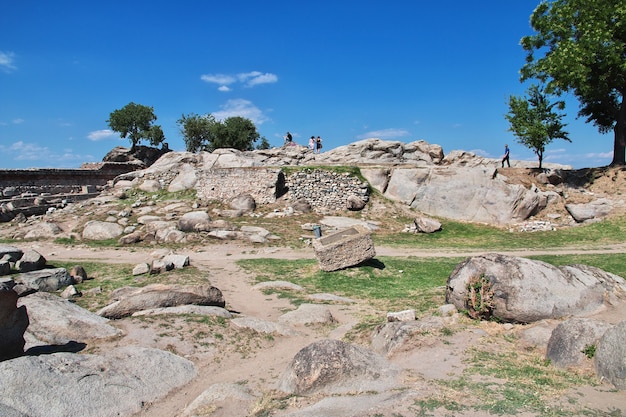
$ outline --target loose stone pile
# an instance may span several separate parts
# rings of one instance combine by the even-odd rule
[[[363,202],[363,206],[369,199],[369,188],[367,183],[362,181],[348,173],[339,173],[326,170],[312,169],[314,170],[306,169],[288,176],[286,184],[291,195],[291,200],[296,201],[304,198],[314,208],[323,208],[335,211],[345,210],[348,206],[348,201],[352,198],[356,197]]]

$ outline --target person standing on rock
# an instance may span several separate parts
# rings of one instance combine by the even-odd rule
[[[316,153],[321,153],[322,145],[322,140],[320,136],[317,136],[315,143]]]
[[[285,145],[289,146],[294,144],[292,134],[288,131],[285,136],[284,138],[285,140]]]
[[[508,144],[505,144],[505,150],[504,154],[502,158],[502,167],[504,167],[504,163],[506,162],[509,168],[510,166],[509,156],[510,152],[509,149]]]
[[[312,136],[311,137],[309,140],[309,149],[313,151],[315,154],[316,147],[316,143],[315,138],[316,137]]]

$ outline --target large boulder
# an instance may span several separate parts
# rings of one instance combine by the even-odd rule
[[[602,321],[589,318],[572,318],[561,323],[556,327],[552,333],[547,345],[546,358],[550,360],[554,365],[565,368],[571,366],[579,366],[584,364],[589,358],[584,352],[587,347],[596,345],[598,341],[602,336],[612,325]]]
[[[166,147],[161,149],[139,145],[134,147],[134,149],[127,148],[120,146],[114,148],[105,155],[102,162],[123,162],[137,165],[140,168],[149,167],[163,155],[171,151]]]
[[[14,276],[13,278],[17,284],[21,284],[28,289],[37,291],[54,292],[74,283],[74,280],[65,268],[48,268],[39,270],[23,273]]]
[[[359,346],[349,344],[336,340],[325,339],[315,342],[305,347],[297,353],[280,378],[278,385],[278,389],[289,394],[304,395],[319,393],[333,394],[372,391],[388,389],[394,385],[398,370],[385,359],[371,351]]]
[[[208,230],[210,225],[211,219],[207,212],[203,211],[192,211],[184,214],[178,221],[177,227],[179,231],[188,232],[193,232],[204,231]]]
[[[0,244],[0,259],[4,259],[11,262],[15,262],[21,258],[23,254],[23,251],[17,247],[5,245]]]
[[[371,232],[367,227],[360,225],[355,225],[349,228],[324,237],[313,240],[313,246],[321,269],[327,272],[334,271],[357,265],[373,258],[376,254],[371,236]]]
[[[34,250],[31,249],[24,252],[23,256],[17,261],[15,266],[18,271],[23,272],[27,272],[39,270],[45,267],[47,261],[41,254]]]
[[[460,310],[472,310],[472,297],[478,290],[482,291],[481,300],[482,306],[491,316],[496,317],[505,322],[514,322],[527,323],[545,319],[589,315],[615,303],[626,293],[626,283],[623,278],[594,267],[579,265],[556,267],[544,262],[493,253],[468,258],[457,266],[448,278],[446,293],[446,302],[454,305]],[[472,283],[473,291],[467,287]]]
[[[598,343],[595,352],[595,366],[597,375],[613,384],[618,390],[626,390],[626,319],[606,331]]]
[[[178,285],[152,284],[141,288],[125,287],[113,292],[110,298],[116,301],[98,311],[97,314],[107,318],[116,319],[129,316],[138,311],[155,308],[164,307],[169,307],[190,304],[224,307],[225,302],[221,291],[215,287],[208,285],[188,286]]]
[[[535,189],[529,189],[517,184],[508,184],[502,179],[494,175],[493,167],[480,166],[476,167],[448,166],[437,166],[420,168],[394,168],[384,195],[393,200],[404,202],[419,211],[430,215],[464,221],[480,222],[503,225],[524,220],[546,207],[552,195]]]
[[[147,403],[155,402],[174,389],[188,383],[196,374],[196,369],[192,362],[165,351],[134,346],[112,349],[101,355],[69,353],[65,352],[34,356],[25,356],[0,363],[0,383],[3,393],[0,399],[0,411],[9,410],[23,414],[5,414],[35,417],[62,416],[102,417],[127,416],[134,415],[142,410]]]
[[[609,199],[601,198],[588,203],[578,204],[566,204],[565,208],[576,222],[581,223],[589,220],[598,219],[605,217],[613,210],[613,204]]]
[[[122,332],[110,324],[108,319],[104,318],[54,294],[37,292],[19,299],[18,305],[27,308],[31,323],[27,332],[38,344],[63,345],[72,342],[86,342],[98,339],[105,339],[119,336]]]
[[[25,343],[24,334],[29,324],[29,319],[26,308],[22,306],[17,307],[18,294],[8,285],[4,284],[0,286],[0,361],[17,357],[23,354]]]
[[[83,239],[92,240],[104,240],[113,239],[119,237],[123,232],[124,228],[120,225],[116,223],[110,222],[92,220],[87,222],[84,227],[82,235]]]

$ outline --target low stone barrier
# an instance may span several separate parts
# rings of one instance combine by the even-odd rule
[[[373,258],[376,254],[371,235],[371,231],[364,226],[356,225],[355,226],[321,238],[313,240],[313,247],[321,269],[327,272],[334,271],[357,265],[363,262]]]

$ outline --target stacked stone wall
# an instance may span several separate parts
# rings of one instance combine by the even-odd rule
[[[293,201],[304,199],[315,209],[326,209],[336,211],[346,210],[349,196],[355,196],[364,201],[368,201],[369,197],[369,184],[361,180],[357,177],[349,173],[341,173],[319,169],[304,169],[304,170],[292,173],[287,179],[286,185],[289,191],[289,198]]]
[[[137,165],[124,163],[103,163],[96,169],[40,169],[18,170],[0,170],[0,197],[9,198],[26,194],[68,194],[85,192],[83,187],[90,186],[101,188],[118,175],[137,169]]]

